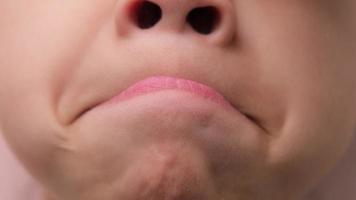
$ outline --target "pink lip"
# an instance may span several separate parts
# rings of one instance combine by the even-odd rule
[[[149,93],[165,90],[171,90],[175,89],[184,91],[192,93],[201,97],[205,99],[210,100],[221,105],[231,107],[231,104],[218,92],[212,88],[208,86],[198,82],[190,80],[180,78],[165,76],[152,76],[154,77],[149,77],[136,83],[112,98],[104,104],[110,103],[114,103],[130,99],[131,98]]]

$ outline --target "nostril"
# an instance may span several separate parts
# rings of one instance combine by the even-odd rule
[[[142,29],[148,29],[152,27],[157,23],[159,22],[162,16],[162,11],[160,7],[156,4],[149,1],[139,1],[133,8],[131,14],[132,12],[132,17],[138,27]]]
[[[208,34],[212,33],[220,21],[220,14],[216,8],[212,6],[207,6],[205,7],[199,7],[194,9],[190,11],[186,19],[187,21],[191,26],[194,30],[201,34]]]

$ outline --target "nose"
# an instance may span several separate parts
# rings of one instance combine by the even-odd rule
[[[235,11],[232,0],[123,0],[119,3],[116,20],[117,28],[119,34],[124,37],[139,32],[147,32],[150,30],[156,32],[167,32],[175,34],[179,34],[197,38],[219,45],[227,45],[234,39],[235,31]]]

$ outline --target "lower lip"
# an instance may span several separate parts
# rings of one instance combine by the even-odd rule
[[[129,87],[116,96],[115,96],[104,104],[108,104],[115,103],[128,100],[135,97],[164,90],[180,90],[192,93],[205,99],[221,105],[225,107],[232,107],[230,103],[218,92],[212,88],[204,84],[195,81],[173,77],[165,76],[153,76],[140,81]]]

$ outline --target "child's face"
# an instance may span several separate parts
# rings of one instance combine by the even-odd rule
[[[67,200],[125,199],[129,200],[150,199],[204,199],[208,200],[229,199],[291,199],[302,195],[333,167],[349,145],[355,129],[356,102],[356,59],[355,30],[352,0],[329,1],[305,0],[240,0],[180,0],[175,1],[153,0],[162,10],[162,18],[150,29],[141,29],[142,21],[134,21],[139,9],[134,0],[105,0],[47,1],[1,0],[0,5],[0,122],[3,133],[17,155],[30,172],[54,195]],[[237,109],[232,111],[220,105],[180,90],[166,90],[103,106],[102,103],[137,81],[155,75],[167,75],[201,82],[219,91]],[[197,32],[203,25],[196,19],[186,20],[187,14],[194,8],[209,5],[217,9],[217,25],[207,35]],[[155,14],[154,10],[148,9],[146,17]],[[206,19],[203,13],[197,13],[198,17]],[[190,24],[197,25],[197,29],[191,28]]]

